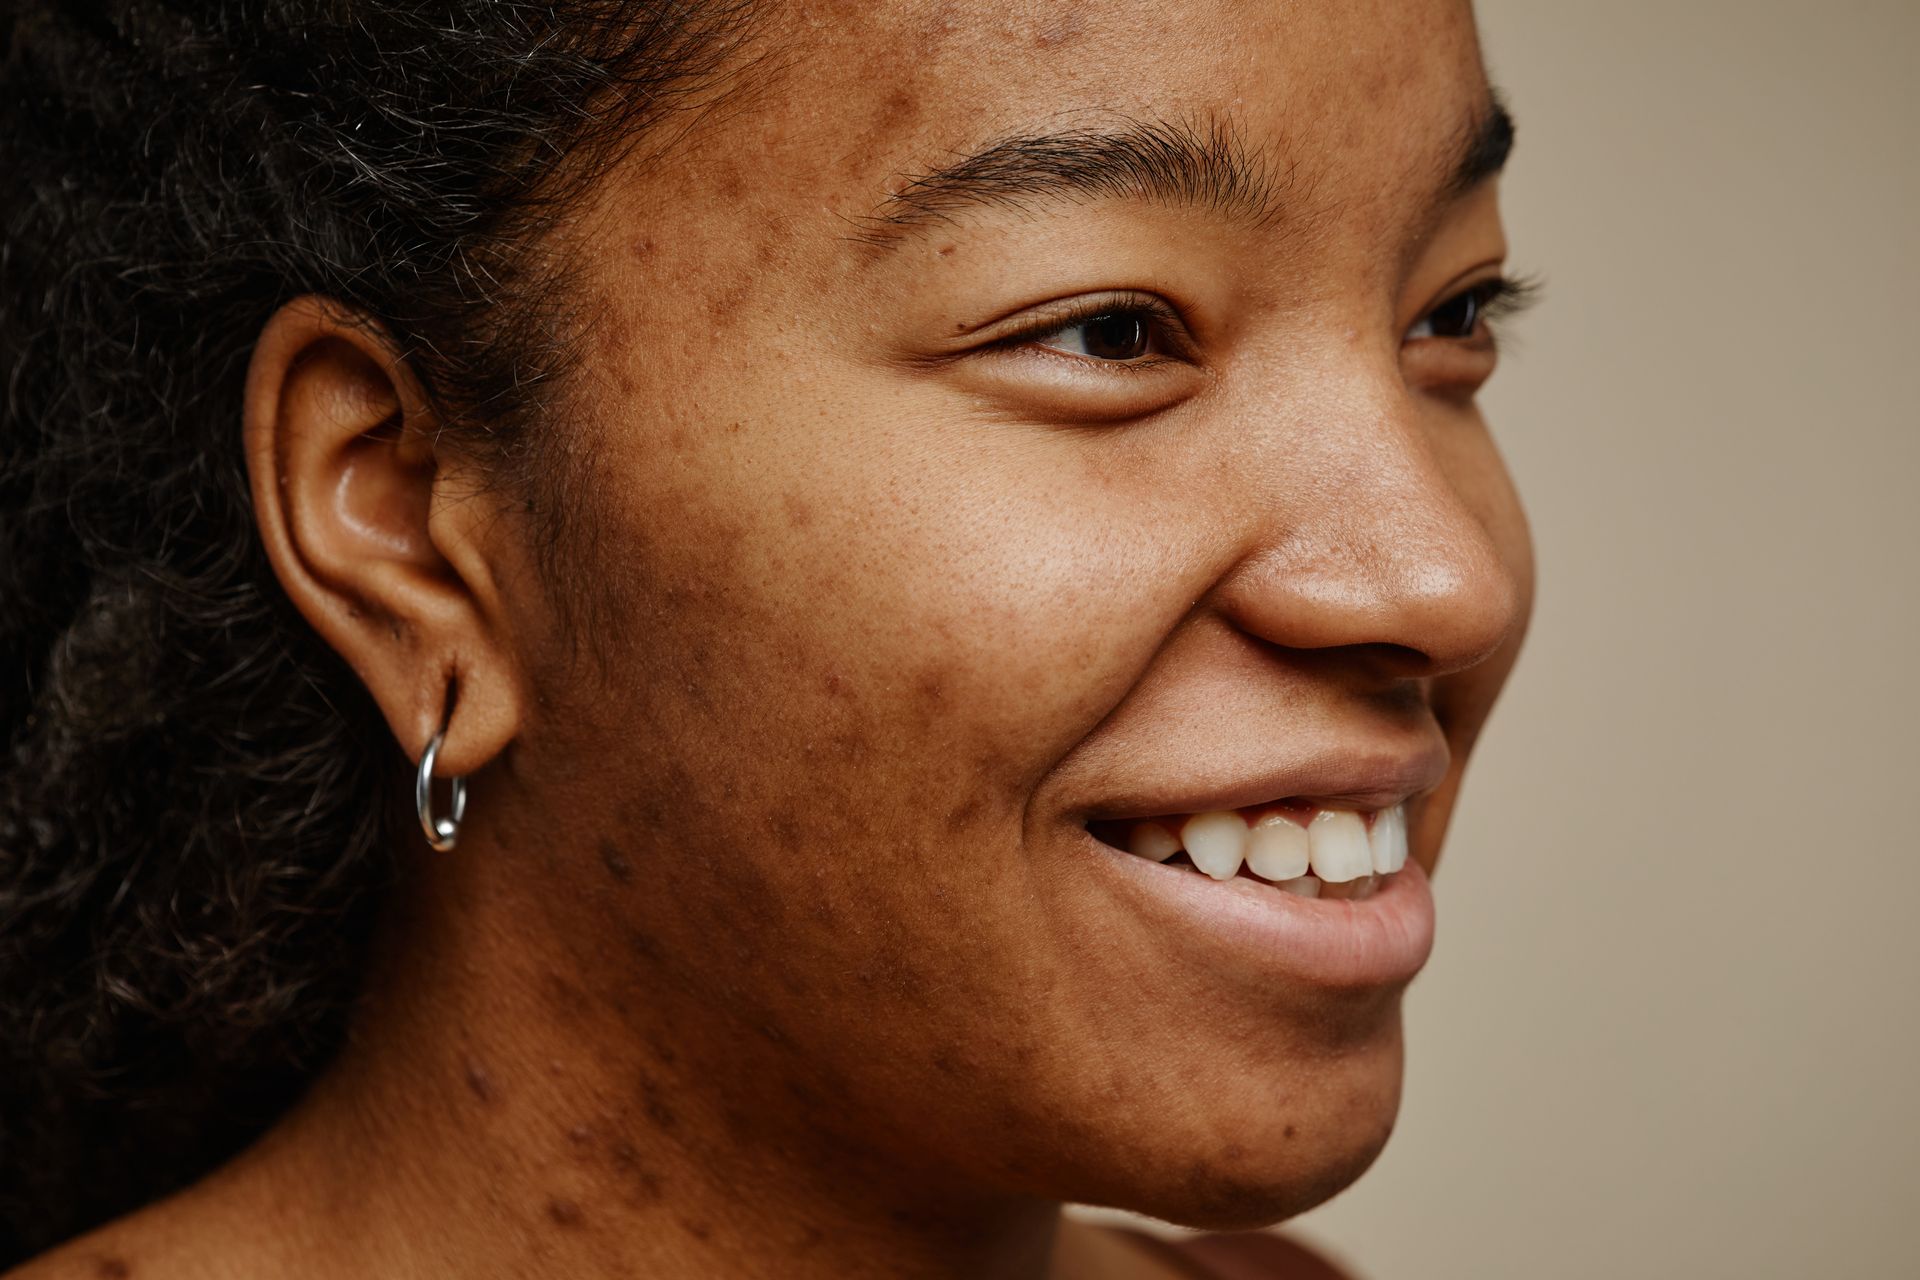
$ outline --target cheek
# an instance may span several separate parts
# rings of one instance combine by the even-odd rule
[[[830,432],[768,412],[745,428],[722,421],[669,432],[664,451],[648,449],[622,468],[631,479],[603,514],[605,551],[622,564],[619,655],[629,689],[725,774],[752,767],[739,752],[773,757],[787,775],[876,816],[957,822],[962,807],[1015,806],[1122,694],[1157,647],[1181,604],[1170,565],[1179,550],[1157,543],[1128,518],[1126,488],[1101,482],[1075,444],[1039,436],[991,440],[957,431],[949,445],[925,428],[847,421],[854,396],[835,404],[842,429]]]

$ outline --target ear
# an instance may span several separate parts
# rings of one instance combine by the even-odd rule
[[[473,773],[501,752],[520,729],[524,705],[498,584],[510,521],[500,520],[476,466],[439,442],[436,422],[422,388],[379,327],[328,300],[308,296],[286,304],[269,320],[256,343],[245,387],[244,434],[256,520],[278,580],[304,617],[361,677],[408,756],[417,761],[434,734],[447,727],[435,772],[448,776]]]

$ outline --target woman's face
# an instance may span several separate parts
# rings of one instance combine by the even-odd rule
[[[1468,752],[1520,644],[1533,572],[1524,517],[1472,395],[1493,369],[1493,348],[1456,299],[1497,276],[1506,251],[1490,173],[1501,153],[1467,3],[1379,4],[1042,5],[999,4],[808,5],[774,16],[735,94],[707,114],[673,119],[607,178],[561,242],[581,268],[564,591],[527,578],[507,598],[532,708],[487,807],[505,845],[549,850],[523,906],[565,949],[569,1009],[617,1010],[647,1091],[824,1167],[904,1171],[922,1187],[1115,1203],[1198,1225],[1251,1225],[1308,1207],[1356,1177],[1388,1137],[1401,1081],[1400,995],[1430,943],[1424,876],[1411,869],[1369,901],[1316,901],[1136,858],[1102,841],[1133,819],[1300,799],[1367,814],[1406,797],[1413,862],[1432,870]]]

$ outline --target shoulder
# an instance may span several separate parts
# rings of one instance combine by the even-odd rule
[[[1177,1246],[1183,1253],[1201,1263],[1216,1280],[1357,1280],[1321,1254],[1288,1237],[1268,1232],[1202,1235],[1182,1242]]]
[[[1157,1274],[1182,1276],[1188,1280],[1358,1280],[1354,1276],[1316,1251],[1286,1236],[1264,1231],[1201,1235],[1170,1241],[1128,1228],[1117,1228],[1119,1234],[1129,1239],[1163,1269]]]

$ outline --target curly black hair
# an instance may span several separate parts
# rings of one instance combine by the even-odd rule
[[[338,1044],[389,865],[388,784],[406,769],[367,694],[282,596],[256,537],[239,432],[241,383],[254,338],[277,307],[300,294],[328,295],[379,324],[401,346],[445,421],[514,484],[537,485],[548,455],[543,423],[566,358],[563,270],[533,249],[586,180],[641,132],[723,89],[747,24],[746,4],[642,0],[60,0],[0,12],[0,712],[0,1267],[192,1180],[249,1141],[286,1108]]]

